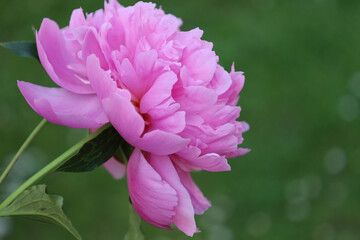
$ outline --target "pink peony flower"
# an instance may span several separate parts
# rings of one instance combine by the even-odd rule
[[[131,7],[123,7],[114,0],[105,3],[105,9],[84,16],[82,9],[73,10],[69,26],[60,29],[54,21],[45,18],[36,37],[39,59],[51,78],[60,88],[50,88],[19,81],[18,86],[29,104],[36,112],[51,122],[74,128],[98,128],[109,121],[127,142],[135,147],[127,167],[128,186],[133,206],[141,217],[148,222],[158,227],[170,229],[170,224],[174,224],[186,234],[192,236],[197,230],[194,214],[201,214],[209,208],[210,204],[193,181],[189,173],[194,170],[221,171],[230,171],[227,159],[245,154],[250,150],[237,147],[243,142],[242,133],[248,130],[248,124],[236,121],[240,113],[240,107],[236,106],[239,94],[244,84],[243,72],[235,72],[233,66],[230,74],[218,64],[218,58],[212,48],[212,43],[201,40],[202,31],[197,28],[187,32],[180,31],[181,20],[156,8],[154,4],[141,2]],[[112,158],[104,166],[117,178],[123,177],[124,166]]]

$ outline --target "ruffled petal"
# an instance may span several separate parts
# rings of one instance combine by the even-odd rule
[[[168,156],[158,156],[150,153],[149,158],[149,163],[155,170],[177,193],[178,199],[178,203],[175,209],[175,215],[173,218],[173,223],[182,231],[189,236],[193,236],[197,229],[194,217],[194,208],[193,208],[190,196],[186,189],[182,184],[174,166],[172,162]]]
[[[61,88],[49,88],[40,86],[25,82],[18,81],[18,87],[31,107],[40,115],[49,121],[57,124],[75,128],[97,128],[108,122],[108,120],[103,110],[100,102],[96,94],[76,94]]]
[[[175,214],[175,208],[178,204],[177,192],[159,175],[147,161],[139,149],[135,149],[129,160],[127,171],[127,175],[129,192],[132,203],[135,209],[144,220],[158,227],[166,229],[171,229],[169,225],[173,223],[173,218]]]

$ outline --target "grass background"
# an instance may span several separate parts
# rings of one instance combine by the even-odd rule
[[[242,109],[241,119],[249,122],[251,129],[245,136],[244,146],[252,148],[252,153],[231,161],[232,171],[225,173],[213,173],[203,172],[192,174],[205,195],[213,202],[213,207],[202,216],[197,216],[197,222],[201,230],[193,239],[225,240],[238,239],[282,239],[351,240],[360,239],[360,190],[358,181],[360,174],[360,120],[359,116],[360,100],[360,0],[235,0],[160,0],[155,2],[166,11],[184,19],[183,31],[198,27],[205,31],[204,39],[213,42],[221,63],[228,71],[234,60],[238,69],[246,73],[246,82],[240,101]],[[93,172],[80,174],[58,173],[44,179],[50,193],[62,195],[65,199],[65,211],[85,240],[108,240],[123,239],[128,224],[127,192],[125,180],[114,181],[102,167]],[[33,112],[21,95],[16,86],[17,79],[48,86],[53,85],[40,64],[33,60],[20,58],[6,50],[0,49],[0,163],[3,167],[41,118]],[[91,12],[103,6],[102,0],[14,0],[0,2],[0,41],[33,40],[31,25],[39,28],[42,18],[48,17],[58,22],[60,26],[67,26],[72,9],[82,6],[85,12]],[[35,140],[0,190],[3,197],[23,182],[26,178],[84,136],[86,131],[49,124]],[[2,218],[0,222],[0,238],[5,240],[30,239],[48,239],[57,240],[72,239],[70,235],[58,227],[22,219]],[[189,239],[178,230],[171,231],[162,230],[143,222],[142,227],[147,239],[161,240]],[[132,5],[136,1],[122,0],[123,6]]]

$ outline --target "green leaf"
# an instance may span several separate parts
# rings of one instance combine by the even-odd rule
[[[20,194],[14,201],[4,208],[0,209],[0,216],[20,216],[30,218],[39,221],[55,224],[60,226],[64,228],[72,234],[76,239],[80,240],[82,238],[65,215],[62,209],[63,202],[63,198],[60,196],[50,195],[46,194],[46,185],[37,185],[31,187]]]
[[[0,43],[1,46],[9,50],[22,57],[26,57],[33,58],[37,60],[39,60],[36,44],[37,43],[26,41],[13,41],[15,42],[10,42]]]
[[[78,153],[73,156],[61,166],[56,170],[59,172],[82,172],[91,171],[95,169],[100,166],[112,157],[116,152],[118,148],[121,144],[125,142],[116,130],[111,126],[102,132],[95,138],[89,141],[82,146]]]
[[[143,234],[142,234],[140,225],[141,223],[141,219],[139,215],[136,212],[132,205],[133,204],[129,204],[129,228],[127,233],[125,236],[125,240],[143,240],[145,239]]]

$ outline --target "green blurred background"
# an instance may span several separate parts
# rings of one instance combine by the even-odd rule
[[[155,2],[166,11],[184,19],[183,31],[198,27],[205,31],[204,39],[213,42],[221,63],[228,71],[234,60],[238,69],[246,73],[246,82],[240,101],[242,109],[241,119],[249,122],[251,129],[245,136],[244,146],[252,149],[251,154],[231,160],[232,172],[214,173],[203,172],[192,174],[205,195],[213,202],[213,207],[201,216],[197,216],[197,222],[202,232],[197,234],[193,239],[224,240],[246,239],[301,240],[307,239],[326,240],[351,240],[360,239],[360,190],[358,183],[360,176],[360,114],[360,0],[277,0],[160,0]],[[128,223],[128,198],[125,180],[115,181],[102,167],[92,172],[79,174],[57,173],[44,179],[50,193],[62,195],[65,199],[65,211],[85,240],[108,240],[123,239]],[[3,167],[41,118],[32,111],[17,89],[15,80],[19,79],[47,86],[53,85],[41,65],[35,61],[18,57],[6,50],[0,49],[0,162]],[[0,5],[0,42],[18,40],[34,40],[31,25],[39,28],[42,18],[49,17],[63,26],[67,25],[72,10],[81,6],[85,12],[91,12],[103,6],[102,0],[1,0]],[[6,182],[0,189],[2,199],[42,166],[53,159],[85,135],[87,131],[49,124],[36,139],[20,160]],[[3,218],[0,222],[0,238],[6,240],[41,239],[64,240],[72,238],[68,233],[55,226],[21,219]],[[142,227],[147,239],[161,240],[174,239],[189,239],[182,232],[162,230],[143,222]],[[133,5],[135,1],[123,0],[123,6]]]

